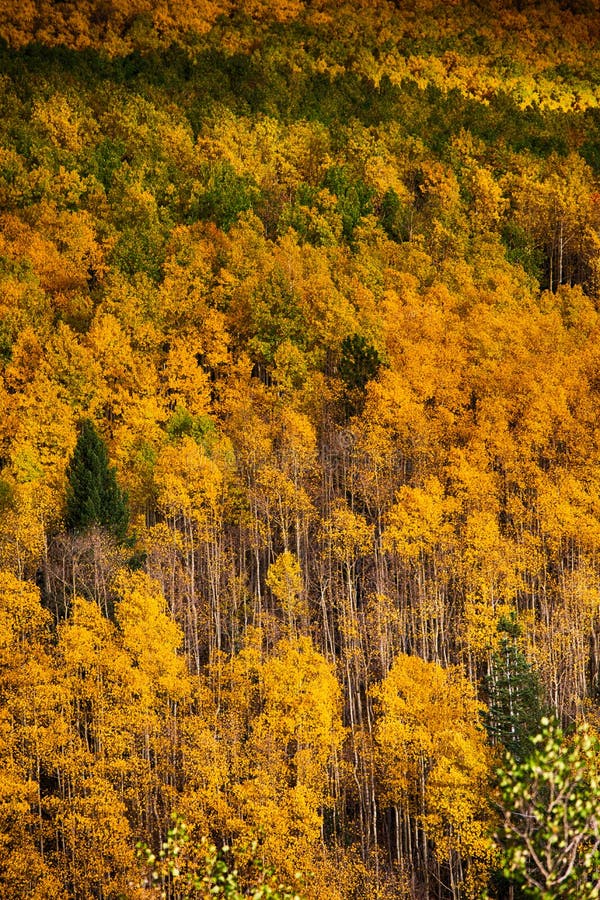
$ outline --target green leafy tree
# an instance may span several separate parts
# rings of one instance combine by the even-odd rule
[[[380,207],[380,217],[383,228],[389,237],[393,240],[400,242],[410,240],[410,209],[403,204],[395,190],[390,187],[383,196]]]
[[[129,513],[126,495],[121,491],[117,482],[114,468],[110,467],[106,448],[93,423],[86,419],[81,422],[77,443],[67,470],[68,485],[67,490],[66,526],[70,531],[83,532],[95,525],[105,527],[120,543],[125,540],[129,522]]]
[[[205,170],[206,187],[193,204],[192,218],[196,218],[214,221],[219,228],[227,231],[236,221],[240,213],[252,208],[259,198],[260,193],[258,188],[251,178],[247,176],[243,177],[237,175],[230,163],[217,161]]]
[[[509,753],[504,766],[498,773],[503,821],[500,836],[503,846],[505,875],[523,885],[525,893],[536,900],[555,900],[560,897],[575,900],[593,900],[600,896],[600,819],[598,812],[600,801],[600,742],[587,725],[582,723],[570,736],[565,735],[557,722],[543,717],[540,734],[533,737],[530,754],[522,763]]]
[[[364,390],[368,381],[375,378],[381,365],[381,360],[377,351],[364,337],[356,334],[344,338],[341,349],[342,353],[339,368],[340,375],[349,390]]]
[[[372,203],[373,191],[360,179],[352,179],[347,171],[343,167],[335,166],[327,171],[324,180],[324,186],[337,197],[338,212],[341,216],[344,236],[350,243],[353,239],[354,231],[361,218],[371,213],[373,208]]]

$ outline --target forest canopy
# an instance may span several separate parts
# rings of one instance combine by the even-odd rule
[[[565,855],[540,875],[514,829],[535,765],[543,805],[559,757],[572,754],[585,814],[570,818],[564,896],[596,897],[600,857],[589,827],[596,806],[600,679],[600,78],[600,7],[596,0],[489,2],[278,0],[1,1],[0,12],[0,886],[3,899],[157,898],[135,844],[156,861],[161,846],[189,833],[192,858],[235,880],[237,891],[297,891],[310,900],[493,897],[553,895]],[[171,868],[160,872],[169,900],[186,895]]]

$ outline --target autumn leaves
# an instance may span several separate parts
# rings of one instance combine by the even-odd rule
[[[545,703],[565,721],[595,717],[599,681],[600,455],[597,413],[600,396],[597,144],[596,87],[581,85],[595,52],[596,14],[580,15],[546,4],[523,11],[500,3],[492,30],[481,5],[350,3],[340,11],[326,3],[163,4],[6,4],[5,36],[17,47],[35,38],[67,49],[1,50],[0,191],[0,692],[1,884],[5,897],[144,897],[134,850],[137,839],[160,847],[173,810],[212,842],[260,840],[260,853],[290,881],[303,868],[310,898],[478,896],[498,865],[489,785],[503,744],[523,760]],[[506,34],[524,36],[508,60]]]

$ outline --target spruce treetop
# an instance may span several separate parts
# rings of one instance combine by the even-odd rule
[[[91,420],[85,418],[80,424],[78,440],[72,457],[67,469],[68,487],[67,486],[66,525],[68,530],[82,532],[95,525],[104,527],[111,532],[118,541],[124,541],[129,523],[129,514],[126,496],[117,483],[115,469],[110,467],[106,447]]]

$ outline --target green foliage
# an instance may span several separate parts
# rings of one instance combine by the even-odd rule
[[[154,280],[159,281],[164,254],[163,239],[158,226],[148,225],[147,227],[137,218],[134,225],[124,226],[118,241],[112,253],[112,261],[123,273],[129,276],[134,276],[139,273],[144,273]]]
[[[178,405],[166,426],[167,433],[172,440],[176,441],[185,435],[191,437],[209,452],[217,437],[214,421],[208,415],[194,416],[184,407]]]
[[[407,241],[410,237],[410,211],[405,204],[402,203],[397,193],[393,188],[389,188],[382,197],[380,212],[381,223],[385,231],[391,239],[398,241]]]
[[[215,844],[204,837],[197,841],[192,841],[187,825],[181,817],[173,815],[173,823],[157,855],[143,842],[137,843],[137,855],[149,869],[149,885],[158,889],[161,897],[170,900],[221,897],[231,900],[242,900],[247,897],[253,900],[301,900],[300,894],[292,887],[280,884],[276,878],[274,870],[264,865],[258,854],[258,845],[255,841],[249,848],[231,848],[226,845],[218,849]],[[238,855],[243,858],[243,873],[237,868],[235,860]]]
[[[10,361],[12,353],[12,339],[11,330],[6,323],[0,323],[0,363],[5,363]]]
[[[373,210],[372,202],[373,190],[360,179],[352,179],[345,167],[335,166],[327,171],[323,185],[337,197],[337,207],[342,221],[344,237],[350,242],[353,237],[354,231],[362,216],[370,214]]]
[[[14,490],[11,483],[0,477],[0,512],[11,508],[14,502]]]
[[[364,336],[356,334],[345,337],[342,342],[341,349],[341,357],[339,367],[339,373],[348,390],[352,391],[357,389],[363,391],[368,382],[376,377],[382,362],[377,350],[370,344]]]
[[[112,183],[114,173],[119,169],[126,151],[125,145],[122,140],[116,140],[109,138],[105,138],[96,147],[91,161],[94,174],[102,184],[106,191],[110,190]]]
[[[512,221],[508,221],[504,226],[501,233],[501,237],[506,249],[507,258],[511,263],[521,265],[526,272],[538,280],[542,278],[544,260],[542,251],[534,246],[532,241],[527,236],[522,228]]]
[[[295,197],[292,202],[284,205],[278,223],[279,232],[283,234],[291,226],[296,232],[302,243],[309,243],[317,247],[334,246],[339,242],[342,228],[342,222],[337,209],[337,203],[332,207],[331,203],[333,199],[328,191],[321,192],[313,186],[303,183],[298,186]]]
[[[298,298],[285,274],[277,265],[255,292],[251,312],[252,318],[251,325],[252,335],[248,343],[248,348],[254,360],[272,365],[278,348],[286,340],[303,350],[306,344],[306,323],[303,317]]]
[[[94,425],[90,420],[86,419],[81,422],[77,443],[67,470],[68,484],[65,523],[69,530],[82,532],[95,525],[107,528],[117,540],[124,542],[129,524],[129,513],[126,497],[117,484],[115,469],[109,466],[108,456],[104,442],[98,434]]]
[[[364,403],[366,384],[375,378],[382,364],[382,361],[377,351],[367,340],[364,336],[353,334],[344,338],[341,347],[341,356],[338,370],[345,387],[345,397],[346,413],[351,414],[361,411]]]
[[[518,762],[522,762],[530,749],[530,740],[539,730],[539,725],[543,716],[542,691],[539,680],[518,644],[521,630],[514,615],[501,620],[498,627],[499,632],[504,634],[501,640],[500,649],[492,656],[487,683],[489,711],[486,716],[486,728],[493,743],[500,743]]]
[[[559,897],[574,900],[592,900],[600,895],[600,821],[597,814],[600,801],[600,741],[586,724],[581,725],[569,736],[565,735],[557,722],[544,718],[541,723],[541,732],[533,738],[529,755],[521,762],[509,753],[502,769],[498,773],[503,821],[500,838],[503,846],[505,874],[523,885],[528,896],[541,900],[554,900]]]
[[[231,164],[226,161],[218,161],[206,168],[204,172],[205,188],[199,194],[196,200],[192,205],[191,219],[211,220],[220,228],[226,231],[234,224],[241,213],[252,208],[259,198],[260,192],[250,177],[237,175]]]

